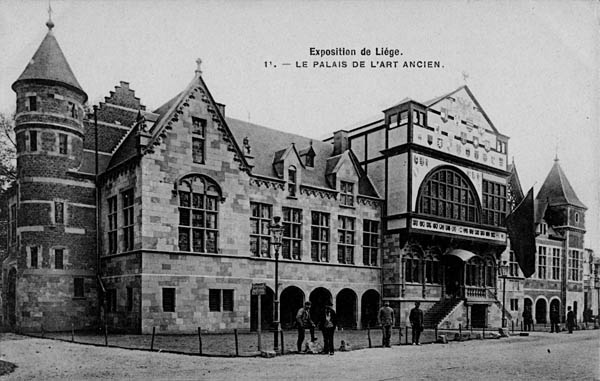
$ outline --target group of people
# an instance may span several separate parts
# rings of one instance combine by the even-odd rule
[[[309,330],[311,342],[315,342],[315,327],[318,325],[323,334],[323,354],[334,355],[334,334],[338,325],[336,313],[331,302],[326,303],[324,311],[317,324],[312,321],[310,310],[312,305],[310,301],[306,301],[303,307],[299,309],[296,315],[296,324],[298,331],[297,345],[298,353],[302,353],[302,346],[305,340],[305,334],[307,329]],[[379,310],[378,317],[378,321],[382,329],[382,347],[391,347],[391,334],[395,321],[394,310],[389,306],[389,302],[385,301],[383,306]],[[415,307],[410,311],[409,318],[412,328],[412,345],[420,345],[420,335],[423,330],[423,323],[424,315],[419,302],[415,302]]]
[[[551,333],[560,333],[560,313],[557,307],[553,306],[550,311],[550,319]],[[524,331],[531,331],[533,324],[533,318],[531,308],[530,306],[526,306],[522,314],[523,319]],[[576,324],[575,315],[570,306],[567,307],[566,325],[569,333],[573,333],[573,330]]]

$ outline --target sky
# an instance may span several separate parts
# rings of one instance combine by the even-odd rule
[[[55,36],[92,105],[103,100],[120,80],[127,81],[149,110],[155,109],[185,88],[193,78],[197,57],[202,59],[203,77],[216,101],[226,104],[226,115],[281,130],[316,138],[328,137],[333,132],[379,114],[405,97],[425,101],[467,84],[498,130],[509,137],[508,153],[515,163],[525,192],[533,185],[536,194],[558,155],[560,164],[581,201],[588,207],[586,218],[586,245],[600,254],[600,135],[599,129],[600,3],[596,1],[368,1],[229,1],[51,1]],[[18,78],[47,32],[48,1],[1,1],[0,8],[0,112],[13,112],[16,99],[10,85]],[[319,57],[310,54],[310,49],[356,49],[356,55]],[[439,61],[439,68],[402,68],[403,61]],[[370,67],[372,61],[398,61],[397,67]],[[376,56],[376,49],[402,53],[398,57]],[[365,61],[365,68],[353,67],[352,61]],[[328,67],[343,61],[348,67]],[[371,55],[361,55],[363,47],[371,51]]]

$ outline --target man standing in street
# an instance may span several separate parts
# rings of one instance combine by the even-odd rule
[[[390,341],[391,337],[391,333],[392,327],[394,323],[394,311],[389,305],[389,301],[384,302],[384,306],[380,308],[378,316],[378,321],[382,328],[382,347],[391,347]]]
[[[419,307],[421,303],[417,301],[414,308],[410,312],[409,318],[412,328],[412,345],[420,345],[419,338],[420,340],[420,335],[423,329],[423,322],[424,316],[423,311]]]
[[[311,318],[310,313],[311,302],[307,300],[304,304],[304,307],[299,309],[296,316],[296,323],[298,331],[298,335],[297,344],[298,353],[301,353],[302,349],[302,345],[304,341],[305,337],[305,329],[309,329],[311,336],[311,341],[315,341],[314,330],[315,326]]]
[[[572,334],[575,324],[575,317],[573,311],[572,311],[570,306],[566,308],[568,309],[567,316],[567,326],[569,334]]]
[[[334,335],[337,323],[336,313],[331,302],[327,302],[321,322],[320,327],[323,333],[324,342],[323,347],[323,353],[325,354],[334,355]]]
[[[522,314],[523,321],[524,325],[524,331],[531,331],[533,322],[532,314],[531,309],[529,306],[525,306],[525,308]]]
[[[550,314],[551,332],[552,333],[556,332],[557,333],[561,332],[560,331],[559,324],[560,315],[557,307],[553,305],[551,308]]]

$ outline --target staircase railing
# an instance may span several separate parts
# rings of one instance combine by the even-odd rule
[[[505,305],[498,299],[496,293],[487,287],[485,287],[485,290],[488,295],[491,299],[495,300],[496,304],[500,305],[504,312],[506,318],[512,320],[512,314],[507,310]]]

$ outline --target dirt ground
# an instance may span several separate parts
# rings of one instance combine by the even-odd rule
[[[12,334],[3,334],[0,338],[0,360],[12,362],[18,366],[13,373],[0,377],[1,380],[89,380],[112,379],[147,380],[229,380],[242,377],[249,380],[312,379],[348,380],[353,379],[386,380],[409,379],[515,380],[589,380],[600,379],[599,360],[599,330],[575,332],[571,335],[565,333],[553,334],[535,332],[529,337],[514,337],[498,340],[478,340],[417,346],[396,346],[392,348],[377,348],[338,353],[334,356],[318,355],[290,355],[273,358],[217,358],[89,346],[45,339],[29,338]]]

